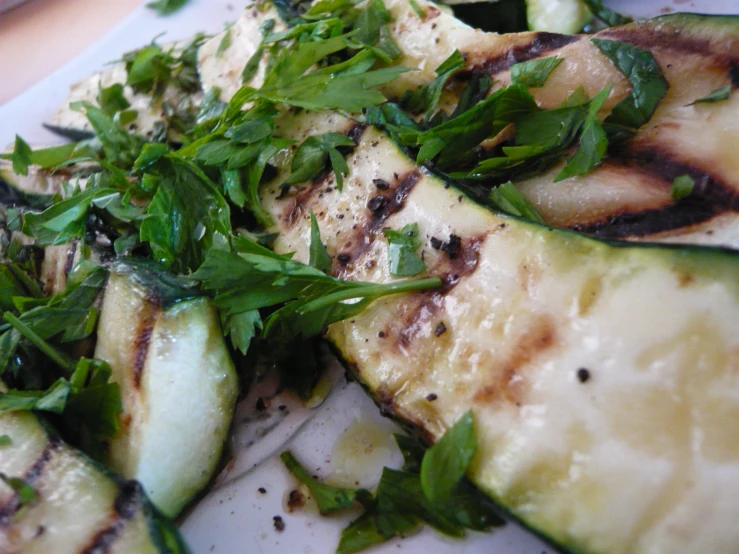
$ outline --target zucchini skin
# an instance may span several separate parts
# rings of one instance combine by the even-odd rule
[[[479,447],[469,478],[484,492],[529,527],[572,552],[729,552],[739,541],[735,526],[727,520],[735,507],[730,492],[739,479],[739,441],[732,435],[730,419],[739,412],[739,383],[730,368],[739,362],[739,343],[730,331],[739,313],[739,257],[722,249],[607,243],[495,213],[476,205],[454,187],[415,167],[389,139],[370,126],[347,161],[350,168],[342,193],[336,192],[330,175],[280,199],[278,185],[262,187],[262,201],[277,222],[276,250],[306,262],[310,240],[309,212],[315,213],[333,263],[332,273],[341,278],[377,282],[390,281],[383,230],[417,222],[425,241],[422,252],[430,274],[440,276],[446,285],[439,291],[378,300],[359,316],[330,326],[326,337],[383,409],[416,428],[431,443],[470,408],[474,411]],[[703,435],[702,450],[690,455],[690,429]],[[446,252],[433,248],[431,238],[447,242]],[[689,413],[705,414],[695,421],[685,420]],[[458,236],[457,249],[450,248],[451,235]],[[391,186],[381,190],[374,184],[379,179]],[[723,473],[722,487],[715,481]]]
[[[17,412],[0,415],[0,432],[11,437],[12,442],[0,451],[0,472],[23,478],[36,492],[37,498],[25,507],[18,506],[15,495],[3,484],[0,490],[0,549],[4,552],[23,552],[29,554],[53,551],[57,554],[104,551],[113,554],[137,553],[184,554],[189,552],[177,529],[152,506],[138,483],[122,479],[61,441],[52,428],[40,417],[28,412]]]

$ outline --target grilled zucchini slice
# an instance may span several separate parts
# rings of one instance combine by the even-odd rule
[[[739,18],[731,16],[702,16],[690,14],[675,14],[602,31],[597,37],[630,43],[652,52],[671,87],[649,123],[617,151],[610,154],[600,167],[586,175],[554,183],[553,178],[561,167],[535,177],[514,182],[550,224],[606,238],[718,245],[739,248],[739,221],[733,199],[739,186],[739,167],[732,145],[739,143],[739,96],[732,94],[725,102],[688,105],[723,85],[735,84],[736,53],[739,49]],[[587,37],[547,33],[523,33],[499,35],[473,29],[429,3],[418,0],[426,15],[421,19],[404,0],[385,1],[394,21],[388,28],[403,54],[399,64],[416,69],[383,86],[381,91],[391,99],[434,79],[434,70],[456,47],[466,58],[466,72],[488,72],[501,87],[509,82],[511,64],[541,57],[558,56],[564,60],[548,79],[543,87],[530,90],[541,107],[555,108],[581,85],[590,98],[610,83],[614,87],[603,108],[603,117],[630,91],[628,81]],[[229,57],[219,58],[213,53],[220,41],[220,35],[201,47],[199,64],[204,88],[219,86],[225,101],[240,87],[239,72],[258,45],[259,34],[252,31],[273,14],[251,9],[234,25]],[[690,196],[676,201],[670,194],[674,178],[689,174],[697,184]],[[458,82],[442,98],[448,111],[456,105]],[[250,85],[260,86],[260,73]]]
[[[0,483],[0,552],[29,554],[66,554],[100,552],[123,554],[173,554],[186,553],[187,549],[174,526],[161,516],[150,503],[138,483],[120,479],[61,441],[33,413],[16,412],[0,415],[0,435],[7,435],[11,443],[0,447],[0,471],[8,477],[19,478],[35,490],[36,499],[22,506],[17,493],[4,483]]]
[[[313,211],[333,261],[332,273],[340,278],[390,282],[387,247],[381,230],[417,223],[425,240],[422,254],[430,274],[443,278],[443,290],[379,300],[358,316],[331,326],[326,337],[383,408],[416,428],[429,442],[439,438],[467,409],[474,411],[479,447],[469,476],[479,487],[529,527],[576,552],[732,552],[739,543],[739,530],[733,519],[739,505],[734,489],[739,480],[739,439],[734,422],[739,415],[739,339],[732,329],[739,314],[739,257],[724,250],[611,244],[490,212],[447,183],[415,165],[385,136],[370,126],[347,161],[350,171],[339,194],[329,176],[281,198],[277,186],[263,188],[263,202],[277,222],[277,250],[307,262]]]
[[[110,465],[124,476],[139,480],[154,504],[167,516],[175,516],[210,480],[220,461],[232,416],[238,389],[236,372],[227,349],[215,310],[206,298],[183,300],[165,309],[156,293],[135,284],[128,277],[111,273],[101,310],[95,356],[108,361],[113,371],[112,380],[119,383],[123,407],[120,430],[110,443]]]

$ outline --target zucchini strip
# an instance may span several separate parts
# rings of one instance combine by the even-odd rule
[[[422,254],[430,274],[444,279],[444,291],[381,299],[355,318],[331,326],[326,337],[381,406],[413,427],[432,443],[469,408],[473,409],[480,447],[469,476],[479,487],[528,526],[571,550],[585,552],[729,552],[739,541],[733,515],[739,507],[731,484],[739,479],[739,442],[734,423],[739,414],[739,340],[732,328],[739,314],[739,257],[723,250],[611,244],[490,212],[438,178],[417,167],[386,136],[370,126],[347,161],[350,169],[341,194],[326,180],[278,199],[278,188],[263,189],[263,202],[278,223],[277,252],[295,252],[295,260],[308,261],[311,210],[315,214],[333,262],[332,273],[343,278],[389,282],[388,249],[381,230],[417,223],[424,241]]]

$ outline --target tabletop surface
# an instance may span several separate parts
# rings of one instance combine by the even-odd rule
[[[13,98],[97,41],[133,11],[143,0],[33,0],[0,15],[0,72],[2,84],[0,88],[0,105]]]

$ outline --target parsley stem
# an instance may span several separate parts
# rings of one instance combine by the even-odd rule
[[[359,298],[370,298],[375,299],[387,295],[418,291],[436,288],[442,285],[441,279],[437,277],[423,279],[397,282],[386,284],[367,284],[363,286],[353,287],[347,290],[342,290],[327,295],[305,304],[299,311],[301,313],[306,313],[314,310],[318,310],[334,304],[341,301]]]
[[[58,365],[69,372],[73,370],[74,364],[64,355],[52,346],[17,317],[10,312],[5,312],[2,317],[6,321],[47,356]]]

